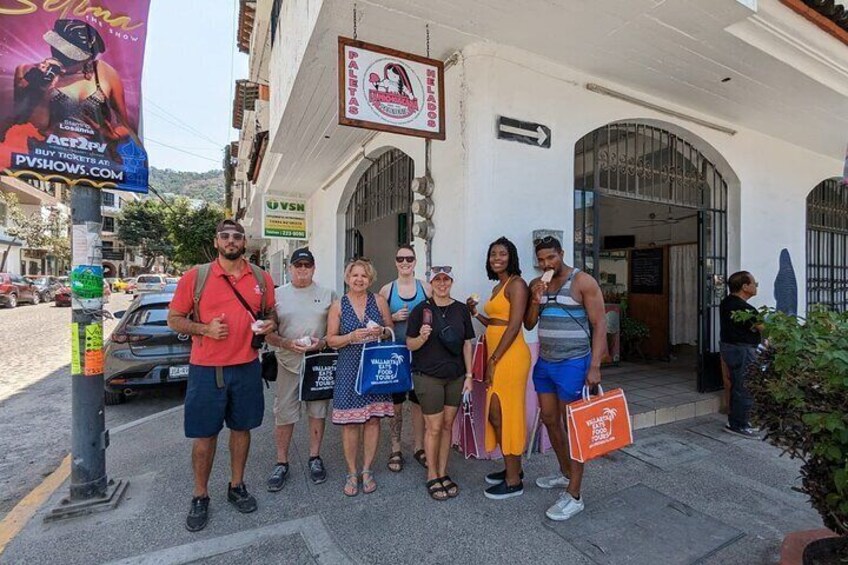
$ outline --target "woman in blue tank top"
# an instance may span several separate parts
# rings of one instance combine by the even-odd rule
[[[397,279],[383,286],[379,293],[388,301],[394,325],[395,338],[398,343],[406,344],[406,331],[408,315],[415,306],[429,298],[431,293],[429,285],[415,278],[416,254],[411,245],[404,245],[397,248],[396,257]],[[424,449],[424,424],[423,415],[413,390],[406,393],[393,394],[393,399],[395,416],[390,419],[391,435],[391,452],[387,467],[393,472],[401,472],[404,464],[401,446],[403,415],[403,404],[407,398],[411,401],[411,406],[413,429],[414,459],[426,468],[426,459]]]

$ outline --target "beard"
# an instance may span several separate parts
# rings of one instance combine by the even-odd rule
[[[228,252],[224,250],[219,250],[219,252],[225,259],[230,260],[235,260],[241,257],[245,253],[245,249],[239,249],[239,250]]]

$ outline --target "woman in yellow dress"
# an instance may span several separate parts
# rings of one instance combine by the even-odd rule
[[[493,451],[498,444],[504,457],[505,470],[487,475],[485,480],[493,486],[485,490],[485,497],[492,499],[505,499],[523,494],[521,456],[525,448],[526,432],[525,402],[527,381],[531,363],[531,355],[523,336],[522,325],[529,295],[528,286],[522,278],[516,246],[504,236],[489,245],[486,267],[489,280],[498,281],[485,308],[486,316],[477,312],[475,299],[469,298],[468,303],[472,313],[486,328],[486,343],[490,355],[486,376],[487,394],[485,444],[487,451]]]

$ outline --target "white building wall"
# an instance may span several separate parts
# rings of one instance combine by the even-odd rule
[[[681,136],[705,154],[724,176],[729,188],[728,231],[728,274],[741,268],[753,272],[760,282],[760,295],[753,303],[773,305],[773,286],[780,250],[785,247],[791,254],[799,286],[799,312],[805,311],[805,196],[822,180],[841,173],[841,160],[814,153],[785,140],[777,139],[663,101],[512,48],[488,43],[468,46],[446,72],[447,141],[432,143],[432,173],[436,187],[433,199],[436,205],[433,264],[452,264],[459,273],[453,296],[462,298],[475,291],[485,298],[491,285],[485,274],[485,254],[489,243],[503,234],[517,244],[526,279],[536,275],[532,253],[532,230],[543,228],[564,230],[567,261],[572,262],[574,145],[587,133],[614,121],[635,121],[657,125]],[[310,246],[317,259],[317,281],[340,291],[343,287],[345,212],[358,178],[371,162],[361,158],[353,159],[338,171],[327,171],[327,183],[309,196]],[[496,120],[499,115],[546,124],[553,130],[550,150],[496,139]],[[424,140],[380,132],[356,150],[372,158],[393,146],[414,158],[416,176],[424,175]],[[672,110],[737,129],[735,136],[631,103],[587,91],[585,83],[597,83]],[[283,104],[273,74],[285,72],[287,81],[293,80],[293,70],[281,71],[272,60],[272,128],[278,123]],[[316,1],[298,0],[290,8],[305,10]],[[414,242],[421,258],[423,241]],[[271,242],[271,253],[283,244]],[[418,263],[423,277],[424,260]]]

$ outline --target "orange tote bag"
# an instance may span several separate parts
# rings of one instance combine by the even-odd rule
[[[602,456],[610,452],[627,446],[633,443],[631,423],[626,399],[622,389],[613,389],[606,393],[598,386],[599,395],[590,397],[588,386],[584,386],[582,399],[569,404],[567,408],[567,422],[570,457],[579,462],[585,462]]]

